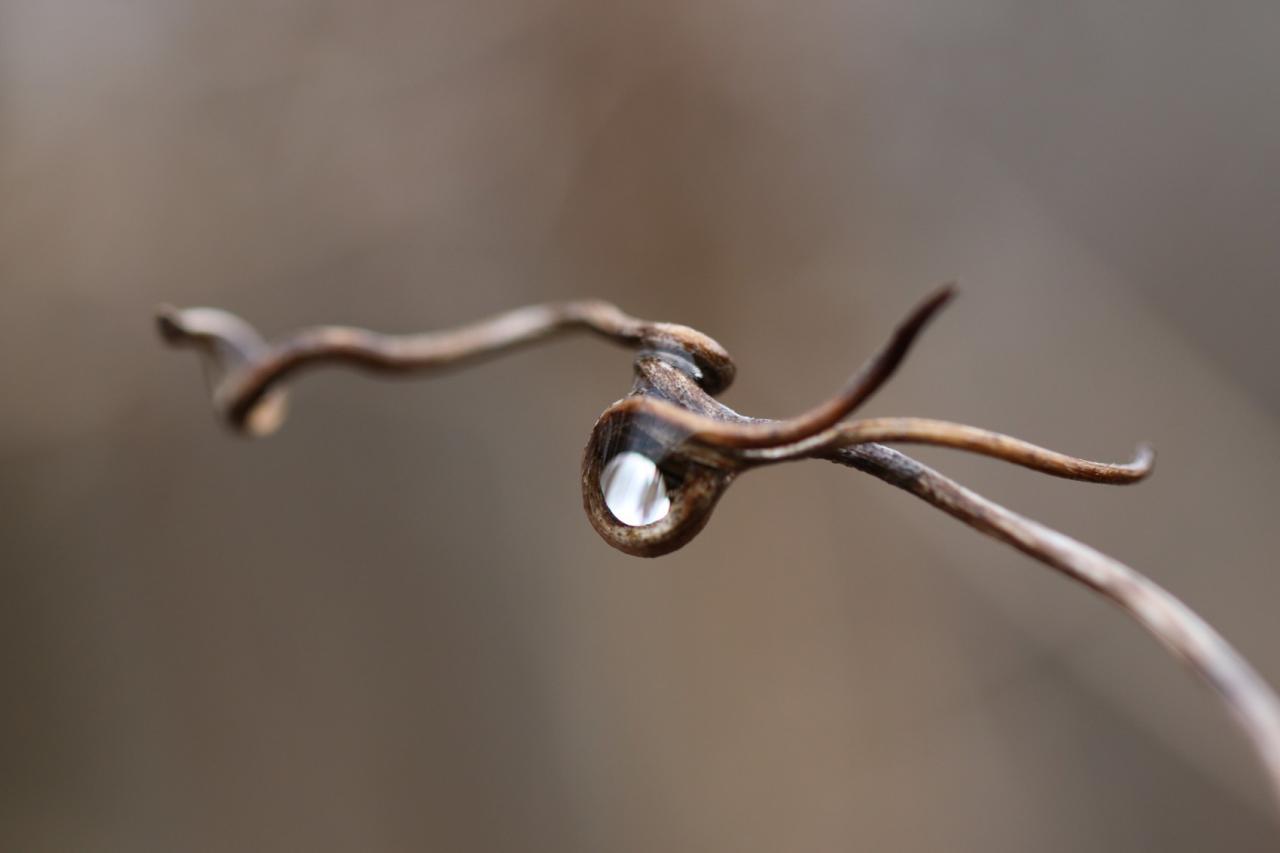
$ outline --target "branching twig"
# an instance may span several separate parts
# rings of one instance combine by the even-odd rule
[[[949,286],[928,297],[902,323],[886,345],[830,399],[796,418],[769,421],[740,415],[713,398],[731,384],[736,370],[727,352],[716,341],[689,327],[638,320],[603,302],[585,301],[533,306],[445,332],[396,337],[347,327],[314,327],[271,345],[241,319],[217,309],[161,309],[158,318],[163,336],[173,344],[197,348],[205,357],[216,411],[235,429],[255,436],[274,431],[284,417],[283,379],[301,369],[319,363],[345,363],[380,372],[428,371],[467,363],[581,328],[638,350],[632,394],[607,409],[597,422],[584,455],[582,471],[584,506],[592,525],[609,544],[632,555],[655,557],[682,547],[705,526],[719,498],[739,474],[761,466],[803,458],[821,458],[856,468],[905,490],[980,531],[1010,545],[1111,599],[1210,684],[1234,715],[1257,751],[1280,804],[1280,701],[1268,685],[1219,634],[1175,597],[1132,569],[1064,535],[1002,507],[899,452],[873,442],[925,443],[976,452],[1060,477],[1114,484],[1137,482],[1151,471],[1153,453],[1143,445],[1132,462],[1120,465],[1083,460],[972,426],[917,418],[888,418],[841,421],[891,377],[920,331],[953,294]]]

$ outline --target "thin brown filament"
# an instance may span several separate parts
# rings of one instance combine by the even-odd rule
[[[616,404],[617,409],[662,423],[689,442],[722,454],[728,463],[737,462],[753,466],[824,456],[833,449],[870,442],[925,444],[973,452],[1058,477],[1105,484],[1126,484],[1136,482],[1148,475],[1153,468],[1154,452],[1148,445],[1140,445],[1132,461],[1124,464],[1094,462],[1047,449],[1007,435],[967,425],[923,418],[885,418],[857,420],[841,424],[796,442],[768,448],[746,449],[724,445],[716,428],[727,422],[649,396],[635,395]],[[731,424],[740,427],[760,426],[755,422]]]
[[[794,443],[832,427],[866,400],[892,376],[929,320],[955,295],[954,285],[946,285],[934,292],[917,305],[896,329],[889,341],[858,370],[835,396],[799,416],[783,420],[756,421],[745,423],[702,418],[691,412],[685,413],[693,417],[687,419],[668,411],[671,417],[689,425],[699,442],[724,448],[762,448]]]
[[[1149,445],[1140,445],[1132,461],[1125,464],[1100,463],[1064,454],[1000,433],[968,425],[932,419],[906,417],[865,419],[844,423],[797,443],[780,447],[740,452],[739,457],[759,465],[825,455],[831,450],[870,442],[932,445],[971,452],[1008,462],[1057,477],[1106,484],[1128,484],[1140,481],[1152,471],[1155,453]]]
[[[401,335],[385,334],[355,327],[323,326],[304,329],[279,342],[267,344],[247,322],[218,309],[160,307],[157,318],[163,336],[173,344],[198,346],[221,379],[214,389],[214,406],[234,427],[258,433],[272,430],[251,430],[254,410],[280,382],[302,369],[323,364],[347,364],[375,372],[395,374],[430,371],[467,365],[574,330],[587,330],[621,345],[685,351],[702,371],[707,389],[723,390],[733,379],[733,364],[727,353],[712,339],[686,327],[642,321],[603,301],[587,300],[524,307],[446,331]]]

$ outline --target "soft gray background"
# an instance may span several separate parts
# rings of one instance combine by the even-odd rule
[[[922,292],[957,277],[965,290],[869,411],[963,419],[1094,458],[1124,459],[1139,438],[1158,444],[1161,466],[1150,484],[1119,490],[1057,481],[949,452],[922,454],[982,491],[1145,569],[1217,624],[1273,683],[1280,683],[1280,539],[1273,486],[1279,475],[1280,5],[1273,2],[705,2],[0,0],[0,848],[25,851],[458,850],[479,851],[1276,850],[1280,827],[1250,753],[1215,700],[1118,612],[1049,572],[877,482],[819,463],[760,472],[736,485],[703,535],[678,555],[647,563],[610,551],[579,510],[578,457],[595,415],[629,387],[628,355],[583,338],[422,383],[378,382],[340,371],[302,381],[285,431],[259,444],[232,438],[212,420],[193,356],[163,350],[148,321],[155,302],[229,306],[273,333],[316,321],[405,330],[447,326],[526,302],[590,294],[713,334],[738,357],[741,381],[725,399],[750,414],[785,416],[830,393]]]

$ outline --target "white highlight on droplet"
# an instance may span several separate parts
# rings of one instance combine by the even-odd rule
[[[671,506],[663,477],[656,464],[646,456],[632,451],[625,451],[616,455],[607,463],[601,476],[601,487],[607,507],[617,519],[628,526],[642,526],[654,523],[666,516]]]

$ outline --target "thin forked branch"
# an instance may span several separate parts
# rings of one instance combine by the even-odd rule
[[[262,435],[276,428],[284,414],[283,379],[311,365],[339,362],[385,373],[428,371],[467,364],[572,330],[589,330],[613,342],[638,349],[634,393],[608,409],[597,424],[584,461],[584,502],[593,525],[611,545],[640,556],[659,556],[684,545],[704,526],[721,493],[743,469],[801,458],[823,458],[859,469],[907,491],[983,533],[1011,545],[1112,600],[1211,685],[1236,718],[1257,751],[1280,804],[1280,698],[1218,633],[1176,598],[1134,570],[1089,547],[992,502],[905,455],[874,442],[920,443],[971,451],[1056,476],[1112,484],[1132,483],[1149,474],[1154,454],[1144,445],[1128,465],[1106,464],[1075,458],[977,427],[920,418],[885,418],[840,422],[891,376],[924,326],[953,295],[947,286],[924,300],[897,329],[887,344],[832,398],[798,417],[774,422],[738,415],[713,398],[734,379],[734,363],[720,345],[694,328],[635,319],[605,302],[587,301],[531,306],[448,331],[399,336],[346,327],[315,327],[270,344],[240,318],[214,308],[160,309],[160,331],[172,344],[196,348],[204,356],[217,412],[240,431]],[[686,477],[673,494],[671,515],[649,525],[629,527],[609,513],[598,476],[616,435],[627,436],[626,424],[659,426],[650,439],[665,436],[663,463]]]
[[[1104,484],[1120,485],[1138,482],[1151,473],[1156,455],[1148,444],[1139,445],[1132,461],[1121,464],[1096,462],[1057,452],[1004,434],[964,424],[931,419],[906,417],[862,419],[842,423],[792,443],[760,448],[744,448],[726,444],[720,440],[726,426],[738,428],[764,426],[779,422],[749,419],[731,421],[690,410],[661,399],[641,394],[620,401],[614,409],[658,421],[685,435],[687,442],[716,452],[728,463],[749,467],[812,458],[824,458],[833,450],[873,442],[931,445],[967,451],[1005,461],[1057,477]]]

